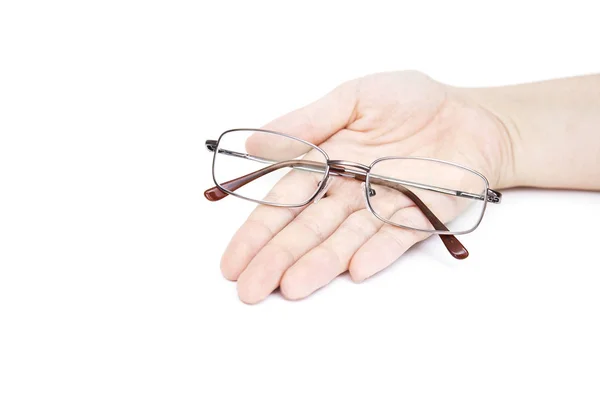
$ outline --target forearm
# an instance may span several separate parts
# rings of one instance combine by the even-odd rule
[[[470,97],[495,114],[504,124],[509,137],[510,169],[504,186],[528,186],[550,188],[560,188],[600,190],[600,75],[585,76],[504,87],[479,89],[468,89]]]

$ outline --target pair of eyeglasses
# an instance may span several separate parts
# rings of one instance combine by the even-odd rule
[[[489,188],[489,183],[485,176],[474,170],[451,162],[421,157],[381,157],[367,165],[345,160],[331,160],[326,152],[310,142],[282,133],[259,129],[234,129],[225,132],[216,140],[206,140],[206,148],[214,153],[212,173],[215,186],[205,191],[204,196],[211,201],[218,201],[230,195],[257,203],[277,207],[303,207],[324,197],[334,177],[349,178],[360,182],[367,209],[376,217],[385,223],[401,228],[411,229],[438,235],[451,255],[458,259],[466,258],[470,254],[455,236],[472,232],[479,226],[485,212],[487,203],[499,204],[503,194]]]

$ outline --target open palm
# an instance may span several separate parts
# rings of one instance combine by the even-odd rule
[[[415,156],[436,158],[465,165],[486,175],[492,186],[503,186],[503,174],[510,158],[508,138],[505,128],[496,116],[465,96],[460,90],[443,85],[418,72],[397,72],[372,75],[345,83],[318,101],[284,116],[266,125],[265,129],[286,133],[319,145],[333,159],[352,160],[366,165],[383,156]],[[286,298],[297,299],[308,295],[348,270],[353,280],[359,282],[381,270],[392,263],[415,243],[427,237],[428,233],[395,227],[377,220],[365,207],[359,182],[336,177],[323,200],[302,208],[281,208],[259,205],[237,232],[223,255],[221,269],[226,278],[238,281],[238,292],[242,301],[252,304],[262,300],[278,287]]]

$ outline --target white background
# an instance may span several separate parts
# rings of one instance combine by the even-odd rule
[[[420,69],[438,80],[455,85],[478,86],[508,84],[600,71],[598,12],[570,1],[557,8],[542,2],[363,2],[253,2],[201,1],[3,2],[0,6],[0,399],[160,398],[165,399],[317,398],[500,399],[564,398],[591,399],[600,397],[600,264],[599,259],[600,193],[519,189],[506,191],[502,206],[491,207],[479,230],[461,239],[472,253],[467,261],[454,261],[436,238],[416,246],[390,268],[358,286],[345,275],[306,300],[292,303],[275,294],[256,307],[238,301],[234,284],[220,277],[219,259],[230,237],[253,206],[232,197],[213,205],[201,195],[211,185],[210,158],[202,143],[231,127],[258,127],[275,117],[315,99],[345,80],[381,70]]]

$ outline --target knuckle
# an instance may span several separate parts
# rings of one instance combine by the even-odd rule
[[[348,260],[343,261],[339,253],[333,248],[326,243],[318,248],[319,253],[319,257],[322,261],[329,271],[336,272],[328,278],[333,279],[339,273],[343,272],[347,268]]]
[[[341,213],[342,211],[343,215],[347,217],[352,215],[356,210],[357,209],[356,205],[349,201],[345,201],[347,202],[342,202],[340,205]]]
[[[262,252],[269,258],[274,261],[267,265],[278,266],[281,264],[277,260],[282,260],[282,265],[290,265],[294,263],[297,259],[296,255],[292,251],[291,249],[284,245],[274,242],[270,242],[263,248]]]
[[[414,231],[393,227],[384,226],[380,229],[379,233],[384,237],[388,239],[392,243],[399,249],[404,250],[408,249],[415,241]]]
[[[263,201],[269,202],[272,203],[279,203],[283,200],[283,196],[278,192],[274,190],[272,190],[264,197]]]
[[[311,233],[317,238],[319,242],[325,241],[326,235],[323,229],[322,224],[317,218],[308,216],[301,214],[295,220],[298,224]]]
[[[274,235],[275,233],[271,227],[261,219],[255,218],[251,216],[247,221],[248,230],[254,232],[257,228],[261,230],[265,231],[266,234],[270,236],[270,237]]]
[[[343,231],[358,237],[362,239],[366,239],[371,234],[368,234],[376,229],[375,222],[369,218],[365,218],[364,213],[359,211],[352,214],[345,221],[339,229]]]

